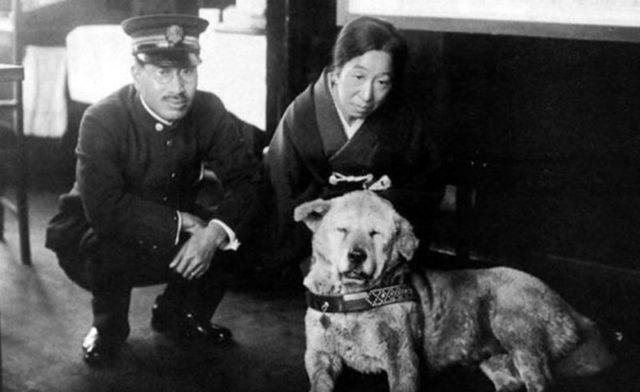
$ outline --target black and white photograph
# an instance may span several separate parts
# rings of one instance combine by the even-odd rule
[[[0,0],[0,392],[640,392],[640,0]]]

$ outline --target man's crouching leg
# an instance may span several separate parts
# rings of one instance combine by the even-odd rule
[[[217,345],[230,342],[232,335],[229,329],[210,321],[226,291],[225,276],[224,272],[225,268],[224,252],[217,252],[208,271],[201,278],[188,280],[176,273],[171,273],[164,293],[158,297],[152,310],[151,327],[158,332],[165,333],[169,337],[175,338],[181,341],[203,343],[207,345]]]
[[[131,293],[133,287],[132,280],[134,276],[131,267],[135,264],[136,256],[132,250],[115,242],[109,241],[100,241],[95,234],[91,233],[83,239],[80,249],[80,257],[87,266],[89,285],[92,295],[93,324],[82,343],[83,357],[86,363],[92,366],[100,366],[111,362],[117,357],[130,331],[128,317]]]

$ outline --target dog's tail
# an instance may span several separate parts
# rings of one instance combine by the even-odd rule
[[[580,344],[576,347],[565,357],[557,363],[554,369],[557,374],[565,377],[588,376],[598,373],[610,367],[616,362],[616,358],[609,349],[609,345],[605,342],[598,328],[594,322],[580,315],[576,315],[576,321],[581,331],[582,337]]]

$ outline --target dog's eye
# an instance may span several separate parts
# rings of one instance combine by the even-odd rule
[[[342,227],[339,227],[336,229],[339,233],[344,234],[346,235],[347,233],[348,232],[346,228]]]
[[[371,230],[369,233],[369,236],[372,237],[373,237],[380,234],[379,232],[375,230]]]

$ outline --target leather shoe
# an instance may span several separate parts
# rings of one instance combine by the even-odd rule
[[[84,339],[82,344],[83,356],[84,361],[90,366],[101,366],[112,362],[116,358],[123,343],[118,341],[101,336],[97,328],[92,327]]]
[[[198,340],[207,341],[214,344],[221,344],[230,341],[232,337],[231,331],[226,327],[203,320],[199,318],[193,313],[184,311],[172,312],[165,310],[157,301],[152,310],[151,326],[155,331],[180,338],[191,340]]]

